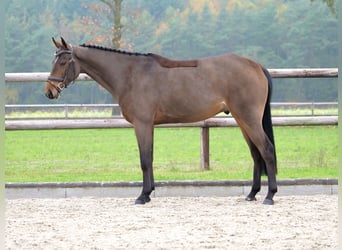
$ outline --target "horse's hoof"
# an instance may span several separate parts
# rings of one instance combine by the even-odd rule
[[[248,196],[244,199],[247,201],[256,201],[256,198],[254,197],[250,197]]]
[[[264,205],[274,205],[274,201],[271,199],[265,199],[263,202]]]
[[[135,205],[144,205],[146,202],[144,200],[136,199],[135,201]]]
[[[150,197],[146,196],[148,197],[144,196],[140,196],[142,197],[137,198],[135,202],[135,205],[143,205],[149,202],[150,202],[151,198],[150,200]]]

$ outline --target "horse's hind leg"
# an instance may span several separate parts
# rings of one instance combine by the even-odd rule
[[[273,201],[273,197],[276,192],[277,192],[276,175],[276,167],[275,150],[273,145],[265,133],[262,128],[258,133],[257,130],[251,131],[255,132],[250,136],[251,140],[257,148],[262,158],[261,164],[265,164],[267,166],[266,167],[265,171],[268,177],[268,192],[266,197],[263,203],[268,205],[272,205],[274,203]],[[262,165],[260,165],[260,169],[262,170]]]
[[[274,203],[273,199],[274,195],[277,191],[276,174],[276,164],[275,153],[275,149],[273,145],[266,135],[265,137],[264,142],[264,143],[262,147],[262,151],[259,149],[266,164],[266,168],[268,179],[268,192],[263,204],[269,205],[273,205]]]
[[[244,131],[242,131],[242,132],[247,143],[250,149],[251,154],[254,162],[253,173],[253,181],[252,188],[249,194],[247,195],[246,200],[249,201],[254,201],[256,200],[255,195],[260,191],[261,187],[261,180],[262,168],[266,166],[258,150],[251,140],[248,137]]]
[[[262,125],[255,122],[248,123],[249,125],[243,122],[237,120],[243,133],[250,148],[251,152],[254,162],[254,169],[252,190],[246,199],[249,200],[254,200],[256,193],[260,190],[261,184],[261,176],[263,168],[267,174],[268,178],[268,192],[263,204],[273,204],[273,195],[277,192],[276,175],[276,169],[275,165],[276,163],[274,149],[273,145],[265,133],[263,129]]]

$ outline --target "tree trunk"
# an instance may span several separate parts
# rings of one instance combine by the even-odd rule
[[[121,5],[123,0],[114,0],[113,13],[113,18],[114,28],[113,32],[112,45],[114,49],[118,49],[120,48],[121,34],[121,30],[123,26],[121,23]]]
[[[121,23],[121,8],[123,0],[99,0],[102,2],[106,4],[110,9],[112,13],[113,31],[112,44],[112,48],[116,49],[120,49],[121,33],[123,25]],[[112,111],[112,116],[121,114],[117,111],[116,110],[113,106]],[[114,97],[112,97],[112,102],[116,104],[116,101]]]

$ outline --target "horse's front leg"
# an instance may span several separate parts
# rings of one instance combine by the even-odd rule
[[[150,195],[155,188],[153,172],[152,164],[153,162],[153,124],[148,124],[141,122],[135,122],[134,125],[136,135],[140,154],[140,159],[143,176],[143,187],[141,195],[136,199],[135,204],[144,204],[150,201]]]

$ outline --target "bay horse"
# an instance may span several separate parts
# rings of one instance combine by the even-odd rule
[[[184,61],[172,60],[153,53],[144,54],[127,52],[91,45],[72,46],[61,37],[61,42],[52,39],[57,49],[53,59],[52,68],[45,87],[45,93],[48,98],[55,99],[59,97],[63,89],[68,87],[81,73],[85,73],[111,93],[120,105],[124,118],[134,126],[140,155],[140,160],[143,177],[143,186],[141,194],[136,200],[135,204],[144,204],[150,201],[150,194],[155,188],[154,178],[152,165],[153,161],[153,145],[154,125],[169,123],[189,123],[207,119],[221,112],[230,113],[236,120],[248,145],[254,162],[253,181],[251,191],[246,197],[246,201],[254,201],[256,194],[261,190],[261,175],[265,173],[268,177],[268,192],[263,204],[274,205],[273,197],[277,190],[276,175],[277,171],[275,147],[271,117],[270,103],[272,88],[272,79],[268,71],[259,64],[249,59],[233,54],[229,54]]]

